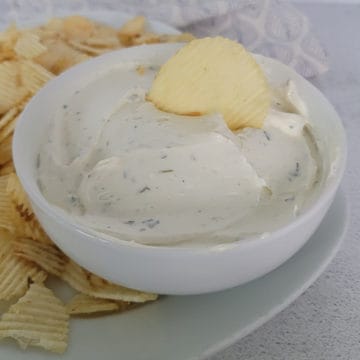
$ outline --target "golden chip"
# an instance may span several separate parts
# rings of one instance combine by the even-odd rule
[[[107,299],[135,302],[143,302],[157,299],[157,295],[143,292],[131,289],[111,283],[84,269],[70,259],[60,250],[53,244],[44,244],[28,239],[22,239],[21,242],[17,241],[15,253],[20,257],[35,263],[49,273],[59,277],[68,283],[71,287],[80,292],[90,296]]]
[[[16,54],[25,58],[30,59],[34,58],[38,56],[46,51],[46,47],[42,44],[41,44],[39,36],[33,33],[29,32],[23,32],[18,38],[14,47]]]
[[[15,225],[13,219],[12,208],[13,206],[10,198],[6,192],[6,190],[8,179],[8,175],[3,175],[5,176],[0,176],[0,229],[4,229],[10,232],[14,233],[15,231]]]
[[[34,214],[31,205],[28,199],[27,195],[23,189],[18,177],[15,173],[9,175],[7,184],[6,191],[10,198],[13,203],[22,217],[26,219],[34,219]]]
[[[63,19],[63,30],[66,37],[70,39],[85,40],[91,36],[95,28],[95,23],[90,20],[84,17],[80,16],[71,16]]]
[[[69,315],[63,303],[55,296],[53,292],[42,284],[34,284],[30,285],[29,289],[23,297],[18,300],[18,302],[11,306],[7,312],[2,315],[0,322],[0,338],[12,338],[16,340],[21,348],[25,349],[29,346],[40,347],[53,352],[62,353],[66,350],[69,327]]]
[[[99,313],[108,312],[112,312],[121,310],[125,310],[125,304],[128,304],[129,308],[131,307],[130,303],[124,303],[123,309],[118,302],[106,299],[102,299],[93,297],[83,294],[77,294],[72,298],[66,306],[67,310],[70,315],[79,315]]]
[[[18,116],[17,116],[9,122],[8,123],[7,125],[3,127],[0,131],[0,142],[2,142],[13,133],[15,128],[16,122],[18,118]]]
[[[14,172],[15,172],[14,164],[13,164],[12,160],[0,166],[0,176],[8,175]]]
[[[140,35],[144,33],[146,22],[146,21],[145,17],[141,16],[136,16],[128,21],[119,29],[118,34],[119,37],[122,44],[126,46],[132,45],[133,39],[140,36]]]
[[[92,55],[100,55],[105,53],[109,51],[109,49],[105,48],[100,48],[93,46],[88,45],[82,42],[75,40],[69,40],[68,42],[74,49],[87,54]]]
[[[52,73],[59,74],[72,66],[87,60],[91,58],[91,57],[73,48],[64,41],[60,39],[49,39],[43,42],[48,50],[44,53],[39,56],[34,60],[45,68]]]
[[[0,61],[2,61],[14,59],[15,55],[14,46],[16,42],[19,35],[19,32],[15,24],[11,24],[5,31],[1,32],[0,33]]]
[[[31,61],[26,60],[21,62],[21,78],[24,86],[27,90],[33,94],[35,94],[39,89],[43,87],[46,82],[52,79],[54,75],[42,66]]]
[[[161,41],[161,35],[149,32],[141,35],[132,39],[132,45],[151,44],[156,43],[160,43]]]
[[[64,20],[60,18],[51,18],[44,26],[40,27],[42,31],[42,33],[45,32],[53,32],[51,33],[56,34],[59,36],[63,35],[63,22]],[[40,38],[42,38],[41,35]]]
[[[11,122],[14,121],[19,112],[19,110],[17,107],[13,107],[15,108],[12,108],[5,114],[0,118],[0,130],[1,130],[7,125]]]
[[[12,204],[8,212],[12,214],[12,220],[15,227],[14,233],[18,236],[23,237],[27,237],[45,243],[49,243],[51,241],[36,218],[29,201],[27,195],[23,189],[16,174],[14,172],[8,176],[8,180],[6,190]]]
[[[85,43],[86,44],[90,46],[95,47],[105,48],[112,49],[121,47],[121,45],[117,36],[106,37],[102,37],[98,35],[96,35],[86,40]]]
[[[36,217],[31,218],[27,219],[21,211],[15,207],[12,211],[12,219],[14,226],[14,234],[19,237],[27,237],[41,243],[51,243],[51,240],[41,226]]]
[[[20,102],[28,95],[28,91],[21,85],[20,78],[20,70],[19,63],[15,61],[7,61],[0,63],[0,114],[4,114]]]
[[[121,286],[112,283],[95,275],[84,269],[71,260],[65,265],[65,271],[62,275],[62,279],[75,289],[88,295],[100,298],[133,302],[142,302],[154,300],[157,298],[157,294],[146,293]]]
[[[12,159],[12,141],[13,137],[12,135],[8,135],[0,144],[0,165],[3,165],[10,162]]]
[[[137,37],[132,40],[132,45],[150,44],[155,43],[179,42],[188,42],[195,39],[193,35],[189,33],[185,33],[172,35],[157,34],[149,32],[141,35]]]
[[[118,48],[122,45],[121,44],[118,37],[117,32],[115,29],[109,26],[101,24],[96,24],[95,28],[90,38],[85,39],[84,42],[88,45],[96,47],[114,48]]]
[[[136,67],[136,72],[140,75],[144,75],[146,70],[146,68],[144,66],[140,65]]]
[[[14,236],[4,230],[0,230],[0,300],[9,300],[13,298],[22,296],[26,291],[28,287],[29,281],[38,282],[44,282],[47,276],[46,273],[33,263],[30,263],[20,258],[14,254],[14,248],[15,240]]]
[[[44,244],[32,239],[26,238],[18,238],[14,243],[14,251],[17,256],[24,259],[35,263],[47,272],[60,278],[65,270],[65,264],[69,261],[68,257],[64,254],[52,243]]]
[[[13,178],[14,174],[8,174],[10,175],[0,177],[0,227],[9,231],[19,237],[28,237],[42,243],[52,242],[44,231],[36,218],[30,210],[26,210],[26,204],[17,204],[16,202],[7,191],[8,187],[9,179]]]
[[[217,112],[222,114],[229,128],[233,130],[243,127],[261,127],[270,106],[270,91],[264,74],[252,55],[246,51],[242,45],[231,40],[220,37],[193,40],[182,48],[162,66],[153,83],[147,98],[154,103],[161,110],[178,114],[189,115],[199,115]]]

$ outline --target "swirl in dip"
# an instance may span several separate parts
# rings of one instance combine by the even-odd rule
[[[160,55],[158,60],[151,63],[125,63],[98,75],[86,84],[79,84],[78,90],[69,96],[67,102],[60,105],[38,157],[38,180],[41,191],[50,202],[66,211],[81,224],[119,239],[154,245],[191,244],[218,244],[273,231],[296,217],[314,196],[322,176],[321,159],[313,131],[306,114],[306,107],[298,95],[293,83],[289,81],[282,89],[274,91],[273,105],[261,129],[247,128],[233,132],[228,128],[220,114],[201,116],[183,116],[162,112],[145,100],[145,96],[163,60]]]

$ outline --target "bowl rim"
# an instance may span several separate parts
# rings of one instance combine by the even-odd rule
[[[31,110],[35,99],[37,100],[46,94],[48,88],[65,79],[70,79],[72,74],[76,74],[79,68],[90,67],[101,62],[104,57],[117,56],[113,54],[135,51],[140,47],[171,47],[175,50],[179,47],[180,43],[171,44],[160,44],[144,45],[122,49],[105,54],[73,67],[51,80],[29,101],[16,123],[13,141],[13,159],[15,168],[20,181],[31,201],[38,207],[57,222],[71,231],[79,232],[95,241],[108,245],[120,247],[130,247],[136,249],[141,249],[151,253],[152,251],[178,253],[208,254],[215,251],[232,251],[236,248],[257,246],[270,241],[307,222],[311,218],[317,214],[322,205],[333,198],[339,186],[345,172],[347,155],[347,143],[345,130],[342,122],[335,109],[320,90],[290,67],[275,59],[260,55],[254,54],[256,59],[281,66],[292,74],[292,79],[305,83],[330,110],[341,132],[338,137],[342,140],[339,144],[340,153],[337,159],[337,166],[334,172],[330,175],[324,189],[319,194],[313,203],[308,206],[303,213],[287,224],[271,232],[269,236],[257,235],[227,243],[217,243],[202,247],[198,246],[178,246],[177,244],[161,245],[142,244],[117,238],[92,229],[75,221],[62,209],[49,203],[36,186],[36,179],[33,187],[29,181],[30,174],[24,172],[19,163],[21,162],[18,155],[22,142],[19,134],[22,127],[26,126],[28,114]]]

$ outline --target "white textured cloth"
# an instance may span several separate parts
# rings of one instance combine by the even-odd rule
[[[276,58],[294,68],[305,77],[312,77],[328,70],[328,63],[326,53],[317,39],[312,33],[308,19],[292,5],[284,1],[272,0],[211,0],[205,1],[183,0],[121,0],[6,0],[1,2],[0,26],[12,20],[23,24],[28,19],[41,16],[44,20],[52,16],[63,16],[76,13],[81,14],[94,10],[94,16],[97,11],[120,11],[132,14],[142,14],[150,18],[162,21],[186,31],[189,31],[198,36],[217,35],[222,35],[241,42],[251,51]]]

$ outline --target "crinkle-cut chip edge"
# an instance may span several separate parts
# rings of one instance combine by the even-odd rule
[[[143,302],[157,300],[158,295],[150,293],[147,293],[127,288],[120,285],[113,284],[86,270],[71,260],[65,265],[65,270],[61,277],[65,281],[76,290],[91,296],[100,298],[133,302]]]
[[[145,33],[132,39],[132,45],[152,44],[159,43],[183,42],[188,42],[195,39],[195,38],[192,34],[188,33],[175,34],[173,35],[159,34],[148,32]]]
[[[0,131],[0,142],[4,141],[6,138],[12,134],[13,134],[15,128],[16,122],[19,116],[19,115],[20,114],[16,115],[14,119],[13,119],[4,126]]]
[[[51,243],[51,240],[42,228],[40,224],[34,215],[25,214],[20,207],[16,206],[9,195],[6,190],[8,185],[9,177],[14,175],[9,174],[8,175],[0,177],[0,227],[9,231],[18,237],[28,237],[33,239],[38,242],[45,243],[43,244]]]
[[[47,244],[52,243],[49,237],[43,229],[40,224],[36,217],[27,220],[21,216],[24,214],[20,210],[15,207],[13,211],[16,215],[14,215],[14,220],[15,228],[14,232],[17,237],[25,237],[30,238],[35,241],[43,244]]]
[[[89,19],[85,17],[77,15],[72,15],[74,16],[69,16],[62,19],[62,30],[64,33],[66,38],[70,38],[74,39],[83,40],[90,37],[95,30],[96,22]]]
[[[0,176],[3,176],[8,175],[14,172],[15,172],[15,170],[14,165],[12,160],[6,163],[1,165],[0,168]]]
[[[87,60],[92,57],[75,49],[62,39],[51,39],[47,45],[49,50],[45,53],[34,59],[35,62],[41,65],[49,71],[57,75],[69,68],[77,64]]]
[[[4,176],[0,176],[0,229],[3,229],[13,233],[15,232],[15,226],[13,216],[13,211],[12,213],[13,206],[11,202],[10,198],[6,192],[6,188],[9,175],[2,175]]]
[[[38,56],[46,51],[47,49],[41,42],[39,36],[29,31],[23,31],[18,38],[14,46],[14,50],[16,54],[27,59],[32,59]]]
[[[75,50],[79,51],[82,53],[83,53],[94,56],[95,55],[100,55],[110,51],[112,49],[104,48],[100,48],[95,46],[91,46],[79,41],[73,40],[69,40],[68,42],[71,47]]]
[[[121,44],[118,38],[114,34],[114,36],[106,38],[107,37],[92,37],[84,41],[85,44],[91,47],[96,48],[112,49],[116,49],[121,47]]]
[[[120,306],[118,302],[112,300],[96,298],[82,293],[75,295],[66,305],[67,310],[70,315],[81,315],[101,313],[108,312],[114,312],[120,310]],[[125,305],[124,308],[125,311]]]
[[[17,210],[20,214],[22,218],[27,219],[33,219],[35,216],[30,203],[29,199],[22,186],[19,179],[15,173],[9,175],[7,184],[6,191],[9,195],[12,201],[15,205]]]
[[[5,114],[1,116],[0,121],[0,131],[2,131],[4,127],[8,125],[10,122],[15,120],[19,112],[19,109],[16,107],[12,107],[14,108],[9,109]]]
[[[53,292],[42,284],[32,283],[25,294],[2,315],[0,322],[0,338],[12,338],[16,340],[23,349],[29,346],[41,347],[46,350],[58,353],[62,353],[66,350],[69,330],[69,315],[64,304],[55,296]]]
[[[235,130],[244,126],[260,127],[270,106],[270,92],[266,78],[261,69],[251,54],[247,52],[243,46],[231,40],[220,37],[195,39],[183,47],[161,67],[146,98],[153,102],[160,109],[169,112],[186,115],[197,114],[207,114],[213,112],[221,112],[230,129]],[[220,90],[222,97],[217,96]]]
[[[53,244],[45,244],[29,239],[23,239],[23,242],[17,240],[15,254],[30,261],[32,261],[49,273],[61,278],[68,283],[71,287],[80,292],[94,297],[114,300],[118,300],[132,302],[144,302],[158,299],[156,294],[142,292],[111,283],[84,269],[70,259],[59,249]]]
[[[27,290],[29,285],[29,281],[39,283],[45,282],[47,275],[41,268],[36,265],[18,257],[15,255],[14,251],[15,235],[0,229],[0,300],[10,300],[14,298],[22,296]]]
[[[122,25],[118,31],[118,34],[121,38],[122,36],[130,38],[139,36],[140,34],[144,33],[146,24],[146,18],[143,16],[135,16],[135,17],[129,20]]]
[[[14,251],[16,255],[29,261],[33,262],[39,266],[44,270],[49,273],[58,277],[61,277],[62,273],[64,272],[66,263],[69,261],[68,257],[58,249],[56,245],[52,243],[42,243],[36,240],[31,239],[27,238],[17,238],[14,244],[15,249]]]
[[[44,86],[46,82],[54,78],[54,74],[53,74],[42,66],[30,60],[23,60],[20,64],[21,72],[21,76],[24,87],[30,92],[34,94]]]
[[[9,134],[0,144],[0,166],[4,166],[3,165],[8,163],[11,162],[12,158],[12,142],[13,138],[12,134]]]
[[[18,104],[28,95],[28,91],[22,86],[20,79],[20,68],[19,63],[16,59],[11,61],[0,62],[0,115],[5,113]]]

